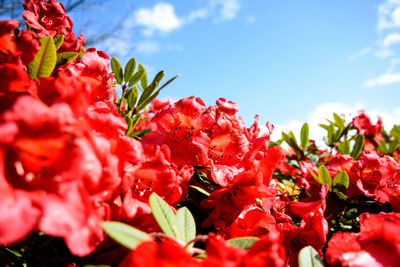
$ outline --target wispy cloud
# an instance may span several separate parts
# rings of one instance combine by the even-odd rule
[[[392,46],[392,45],[400,42],[400,33],[395,32],[388,35],[384,38],[383,43],[382,41],[383,46],[388,47]]]
[[[396,83],[400,83],[400,72],[394,70],[396,65],[398,65],[397,60],[398,55],[393,47],[394,46],[400,43],[400,33],[397,28],[400,28],[400,0],[385,0],[377,7],[377,23],[376,27],[380,36],[385,36],[377,40],[374,45],[371,45],[368,49],[364,49],[354,55],[349,57],[349,61],[353,61],[363,55],[370,54],[386,61],[391,60],[391,64],[386,72],[376,76],[363,82],[364,87],[372,87],[388,85]]]
[[[384,85],[389,85],[395,83],[399,83],[400,81],[400,73],[387,73],[373,79],[370,79],[364,82],[364,86],[368,87],[372,87]]]
[[[350,61],[354,61],[360,57],[361,57],[368,54],[374,50],[370,47],[368,47],[363,49],[362,49],[354,54],[354,55],[349,56],[348,59]]]
[[[189,23],[194,21],[198,19],[202,19],[207,17],[209,14],[209,10],[206,8],[203,8],[193,11],[186,17],[185,21]]]

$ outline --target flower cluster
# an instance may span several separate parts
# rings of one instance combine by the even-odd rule
[[[266,132],[261,134],[257,117],[248,129],[239,115],[237,104],[222,98],[208,108],[201,99],[193,96],[181,99],[174,103],[160,101],[156,98],[160,90],[172,80],[157,88],[163,76],[161,71],[149,85],[145,69],[139,64],[137,72],[135,59],[131,59],[123,70],[117,60],[94,48],[84,48],[85,35],[74,36],[72,22],[61,3],[55,0],[25,0],[23,15],[29,30],[18,30],[19,22],[14,20],[0,22],[0,260],[11,266],[26,264],[106,264],[128,266],[304,266],[312,261],[315,266],[395,266],[400,259],[400,127],[395,125],[389,133],[384,130],[381,119],[374,125],[362,110],[350,123],[335,113],[330,125],[321,125],[327,132],[325,149],[318,147],[308,136],[308,124],[303,124],[299,143],[292,132],[282,134],[282,139],[270,141],[273,124],[266,123]],[[61,251],[57,258],[52,258],[48,247]]]

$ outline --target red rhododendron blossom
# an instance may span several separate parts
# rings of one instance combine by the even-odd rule
[[[18,27],[19,23],[19,21],[15,20],[7,20],[5,21],[0,21],[0,52],[2,52],[2,56],[0,58],[1,59],[6,55],[11,54],[13,54],[12,55],[17,53],[17,48],[16,44],[14,40],[15,39],[14,30]]]
[[[199,165],[206,166],[208,159],[207,151],[203,151],[193,143],[193,139],[203,131],[208,131],[214,122],[214,118],[206,112],[206,108],[201,98],[190,97],[182,99],[170,106],[166,107],[155,115],[150,122],[150,127],[152,132],[143,137],[143,143],[156,145],[165,144],[171,149],[171,161],[178,167],[182,167],[186,165]]]
[[[152,227],[155,223],[148,203],[148,199],[151,193],[155,192],[160,196],[168,203],[172,205],[178,203],[186,194],[188,190],[188,182],[192,176],[193,172],[193,167],[187,165],[180,169],[171,166],[170,157],[169,147],[165,146],[147,146],[144,150],[144,159],[136,165],[125,165],[122,183],[118,195],[114,197],[112,208],[113,218],[125,221],[142,229],[145,224],[149,224],[145,227]],[[148,216],[151,221],[143,222],[139,221],[143,219],[143,215],[146,221]],[[137,226],[136,222],[141,222]]]
[[[241,170],[239,165],[249,150],[249,142],[244,132],[245,129],[243,121],[236,117],[236,113],[238,110],[237,104],[232,102],[228,102],[223,98],[217,99],[217,105],[208,107],[208,113],[214,118],[215,122],[207,133],[205,130],[195,137],[193,141],[196,146],[208,154],[211,177],[215,183],[225,187]]]
[[[370,197],[374,197],[378,202],[383,203],[387,202],[392,203],[395,209],[399,210],[400,206],[398,205],[400,194],[400,165],[392,158],[388,156],[381,157],[375,154],[369,154],[363,153],[359,160],[354,165],[351,170],[350,180],[352,184],[355,184],[360,191],[365,195]]]
[[[31,31],[23,30],[18,33],[18,35],[15,35],[15,31],[19,24],[19,22],[14,20],[9,20],[5,21],[0,21],[0,63],[14,63],[19,65],[21,63],[25,65],[30,63],[34,58],[37,52],[40,48],[40,44],[35,33]]]
[[[282,237],[277,233],[270,233],[263,236],[258,241],[253,244],[247,253],[243,260],[244,266],[255,267],[271,266],[275,267],[284,266],[286,265],[286,250],[282,243]]]
[[[363,213],[360,218],[360,224],[361,228],[359,233],[346,233],[338,232],[330,239],[326,253],[326,260],[330,266],[372,266],[376,267],[391,266],[397,266],[400,261],[400,215],[396,213],[386,213],[375,214]]]
[[[241,266],[242,258],[247,254],[246,249],[238,248],[228,243],[220,236],[213,234],[211,234],[208,239],[206,246],[207,257],[205,261],[203,262],[203,266],[217,267],[218,266],[227,266],[232,267]]]
[[[374,126],[370,119],[365,113],[363,110],[360,110],[358,116],[354,117],[352,123],[356,129],[357,129],[360,135],[369,135],[373,136],[378,135],[381,133],[382,124],[382,120],[379,116],[377,122]]]
[[[299,251],[304,247],[310,245],[322,255],[322,249],[326,242],[326,235],[328,234],[329,228],[328,223],[320,212],[310,212],[302,217],[302,220],[299,227],[295,225],[288,223],[282,223],[277,225],[277,230],[280,231],[283,236],[283,241],[285,246],[289,251],[289,260],[290,266],[297,266],[297,259]]]
[[[181,267],[192,267],[201,266],[199,262],[194,259],[186,252],[184,248],[174,241],[170,240],[164,240],[160,242],[150,241],[145,241],[141,243],[132,251],[128,254],[119,266],[120,267],[170,267],[174,266]]]
[[[225,228],[218,233],[223,234],[226,239],[231,238],[245,236],[261,236],[267,233],[275,230],[276,221],[269,211],[264,210],[270,210],[263,207],[262,208],[255,205],[246,207],[234,222],[230,226]],[[264,202],[273,202],[272,198],[265,198],[261,200]]]
[[[47,2],[44,0],[25,0],[23,4],[25,11],[21,14],[28,26],[36,30],[39,36],[43,37],[49,35],[53,37],[60,35],[66,35],[71,33],[73,24],[71,20],[68,16],[65,16],[65,9],[62,3],[55,0],[48,0]]]
[[[241,173],[235,177],[231,184],[230,184],[224,188],[213,191],[209,197],[201,203],[203,207],[213,209],[208,218],[203,222],[203,226],[207,226],[214,224],[218,228],[223,228],[233,223],[245,207],[246,206],[255,204],[257,198],[267,198],[273,196],[275,192],[262,183],[262,172],[255,173],[251,171],[247,171]]]
[[[0,245],[8,245],[19,241],[26,237],[36,226],[40,213],[39,209],[35,207],[28,195],[22,190],[14,190],[8,183],[5,178],[4,157],[3,151],[0,149],[0,211],[2,215],[0,218]]]
[[[65,103],[69,105],[76,116],[84,116],[88,112],[89,100],[89,95],[90,85],[65,71],[62,70],[57,73],[57,78],[49,77],[40,77],[38,84],[38,97],[44,102],[48,105],[52,105],[59,102]]]
[[[255,266],[255,267],[272,266],[285,266],[286,260],[286,252],[282,244],[282,242],[278,233],[271,233],[264,236],[252,245],[248,251],[235,247],[227,242],[219,236],[215,235],[210,235],[206,245],[207,258],[204,261],[202,266],[216,266],[228,266],[233,267],[246,266],[250,267]]]
[[[89,94],[90,104],[100,101],[108,101],[115,102],[116,98],[115,91],[112,86],[114,74],[109,73],[109,59],[107,55],[102,51],[98,51],[94,48],[88,48],[82,56],[81,63],[71,64],[67,65],[64,70],[69,76],[80,80],[85,83],[89,84]]]
[[[63,237],[72,253],[76,255],[86,255],[94,250],[98,243],[102,241],[104,237],[100,224],[102,220],[109,217],[108,206],[104,203],[109,200],[120,182],[117,157],[112,153],[110,143],[104,138],[90,134],[78,123],[68,105],[60,103],[49,107],[37,100],[29,96],[20,96],[14,105],[13,109],[2,114],[0,127],[7,126],[12,136],[0,143],[5,155],[5,177],[10,186],[19,192],[24,192],[29,198],[35,208],[41,212],[37,220],[37,229],[51,235]],[[3,218],[15,215],[3,213]],[[15,201],[16,206],[23,202]]]
[[[71,33],[65,36],[63,42],[61,46],[58,50],[57,52],[59,53],[64,52],[74,52],[79,53],[85,43],[85,39],[83,34],[81,34],[76,38],[74,33],[71,32]]]
[[[316,212],[321,214],[322,215],[324,214],[326,207],[326,199],[328,192],[329,186],[327,185],[322,185],[320,194],[319,195],[319,199],[314,201],[309,201],[311,199],[307,199],[308,201],[307,203],[303,198],[301,201],[290,201],[288,207],[289,211],[297,216],[301,218],[307,214],[311,212]],[[311,196],[314,197],[316,196]]]
[[[19,65],[6,63],[4,64],[0,64],[0,81],[1,85],[0,90],[0,96],[1,96],[7,93],[14,92],[23,93],[27,92],[34,96],[37,95],[37,88],[36,83],[32,81],[24,69]]]

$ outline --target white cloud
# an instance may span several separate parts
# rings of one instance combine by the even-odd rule
[[[372,87],[384,85],[387,85],[395,83],[400,83],[400,73],[386,73],[376,78],[368,80],[364,82],[364,86],[368,87]]]
[[[152,35],[154,31],[159,31],[165,33],[167,33],[173,30],[180,28],[183,24],[182,20],[175,14],[174,7],[173,5],[165,3],[158,3],[151,9],[142,8],[134,13],[134,21],[136,24],[144,27],[143,34],[147,36]]]
[[[147,41],[145,42],[141,42],[137,43],[134,47],[136,53],[151,54],[153,54],[159,52],[160,48],[160,45],[156,42],[151,41]]]
[[[388,0],[378,6],[378,20],[377,27],[379,30],[396,27],[400,27],[400,1],[398,0]]]
[[[389,47],[394,44],[400,42],[400,33],[392,33],[388,35],[384,38],[384,39],[382,43],[384,47]]]
[[[301,128],[304,122],[308,122],[310,131],[309,137],[316,141],[317,145],[324,146],[324,143],[322,137],[326,135],[326,131],[318,125],[321,124],[326,124],[326,119],[332,119],[332,115],[334,111],[348,122],[355,116],[356,116],[359,110],[363,109],[364,105],[359,103],[351,106],[346,104],[331,102],[333,103],[324,103],[316,107],[309,115],[305,121],[293,120],[284,125],[276,124],[273,132],[271,136],[271,140],[277,140],[281,138],[281,131],[287,132],[292,130],[298,140],[299,140]],[[366,110],[366,114],[370,116],[372,123],[376,123],[378,116],[381,116],[385,129],[390,130],[394,124],[400,124],[400,107],[398,107],[392,112],[386,112],[379,110]]]
[[[240,8],[240,5],[238,0],[212,0],[210,5],[214,8],[217,7],[221,8],[219,10],[219,17],[214,20],[214,22],[215,22],[234,19],[236,15]]]

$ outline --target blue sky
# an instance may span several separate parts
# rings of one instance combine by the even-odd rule
[[[150,76],[154,76],[157,71],[165,70],[167,78],[178,74],[182,75],[161,94],[161,98],[168,96],[173,100],[192,95],[201,97],[207,105],[213,104],[220,96],[238,103],[246,125],[250,125],[255,114],[259,114],[261,124],[270,121],[276,125],[278,131],[289,128],[297,128],[305,121],[311,121],[312,126],[318,124],[333,111],[342,114],[355,113],[357,109],[363,108],[373,116],[379,112],[388,125],[400,123],[400,0],[374,1],[370,0],[302,1],[230,0],[166,0],[162,1],[138,0],[134,1],[109,1],[89,15],[98,27],[105,28],[113,22],[123,20],[123,25],[112,38],[97,46],[111,56],[116,56],[123,63],[133,56],[147,68]],[[72,16],[75,23],[79,26],[80,16]],[[95,27],[87,30],[97,31]],[[320,134],[315,130],[314,135]]]

